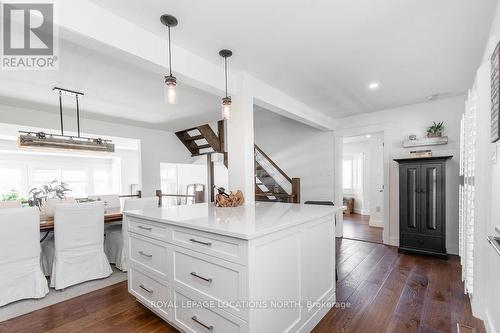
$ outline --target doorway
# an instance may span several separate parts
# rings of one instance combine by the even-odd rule
[[[377,243],[383,243],[384,215],[384,132],[374,132],[361,135],[351,136],[343,136],[342,141],[342,199],[346,209],[343,216],[343,238],[367,241]]]

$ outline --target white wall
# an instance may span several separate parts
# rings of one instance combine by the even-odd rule
[[[81,128],[83,133],[87,133],[95,135],[123,137],[131,138],[140,140],[141,163],[140,167],[142,188],[145,196],[153,196],[156,189],[160,189],[160,163],[165,162],[192,163],[192,159],[188,151],[173,133],[165,131],[101,121],[83,118],[81,121]],[[0,105],[0,123],[6,123],[45,128],[50,129],[59,130],[59,115],[55,113],[43,112],[29,109]],[[65,130],[71,131],[75,131],[76,127],[75,117],[65,116]],[[128,192],[128,189],[122,189]]]
[[[372,131],[384,131],[385,150],[384,155],[385,170],[389,170],[389,175],[386,179],[385,189],[389,191],[389,215],[389,224],[385,224],[388,234],[388,243],[397,246],[399,242],[399,193],[398,164],[391,160],[398,157],[408,157],[411,149],[403,148],[402,143],[403,139],[410,134],[415,134],[420,137],[425,136],[426,128],[434,121],[444,121],[446,128],[445,134],[450,138],[447,145],[430,147],[436,155],[451,155],[455,156],[447,163],[446,208],[446,244],[448,252],[454,254],[458,254],[458,189],[459,181],[458,170],[460,135],[460,121],[464,106],[465,96],[445,99],[387,110],[337,119],[336,126],[336,135],[355,135]]]
[[[334,176],[333,172],[334,158],[333,134],[329,132],[324,132],[266,110],[259,108],[255,108],[254,120],[255,142],[289,177],[298,177],[301,181],[301,203],[310,200],[323,200],[334,201]]]
[[[500,236],[495,231],[495,226],[500,226],[500,206],[498,202],[500,195],[500,161],[498,153],[500,152],[500,141],[492,144],[489,139],[490,127],[490,111],[491,107],[490,96],[490,57],[500,38],[500,4],[497,4],[495,15],[492,25],[488,43],[485,48],[482,64],[478,71],[476,79],[478,91],[478,119],[478,138],[479,142],[484,143],[478,150],[478,164],[480,168],[480,173],[476,178],[476,192],[477,198],[485,209],[476,213],[474,253],[474,280],[472,302],[472,309],[474,314],[484,320],[487,332],[494,333],[500,333],[500,308],[499,304],[500,296],[500,257],[485,239],[489,235]],[[493,154],[497,154],[497,162],[492,161]]]

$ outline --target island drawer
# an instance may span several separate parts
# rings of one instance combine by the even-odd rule
[[[169,230],[167,225],[155,222],[142,219],[138,219],[133,217],[127,217],[128,228],[129,232],[135,233],[156,239],[163,241],[167,241],[169,237]]]
[[[167,247],[160,242],[137,235],[130,235],[129,237],[129,250],[130,252],[129,257],[131,260],[131,266],[137,265],[142,268],[162,278],[167,278]]]
[[[131,268],[129,271],[129,290],[135,297],[143,302],[143,304],[158,312],[167,319],[171,319],[172,316],[170,315],[172,307],[170,303],[169,303],[171,299],[169,289],[168,287],[149,277],[137,269]]]
[[[190,249],[237,263],[245,265],[247,256],[246,245],[246,241],[239,239],[224,236],[180,227],[172,227],[172,243]]]
[[[242,300],[247,298],[247,290],[246,286],[247,280],[246,271],[246,267],[182,248],[175,246],[172,252],[173,272],[173,280],[175,284],[194,293],[203,299],[210,299],[219,302],[226,302],[225,310],[233,314],[242,318],[247,318],[247,309],[243,309],[234,307],[234,303],[226,303],[229,301]]]
[[[203,333],[207,332],[236,333],[243,333],[247,332],[247,326],[245,322],[220,310],[207,306],[210,304],[197,300],[184,291],[176,288],[173,293],[176,306],[174,312],[174,323],[182,330],[188,332],[198,332]]]

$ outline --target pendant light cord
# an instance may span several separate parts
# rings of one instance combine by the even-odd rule
[[[169,64],[169,68],[170,76],[172,76],[172,72],[171,55],[171,40],[170,27],[169,25],[167,26],[168,30],[168,46]]]
[[[65,136],[64,135],[64,131],[63,118],[62,99],[62,93],[59,89],[59,95],[60,117],[61,131],[61,135]]]
[[[227,70],[227,57],[224,57],[225,67],[225,87],[226,99],[228,96],[228,87]]]
[[[76,104],[77,120],[77,128],[78,138],[80,138],[80,120],[79,103],[78,94],[75,95],[76,100]]]

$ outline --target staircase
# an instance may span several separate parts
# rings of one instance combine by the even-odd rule
[[[254,150],[255,160],[255,191],[256,201],[267,201],[296,203],[300,202],[300,178],[291,178],[287,175],[255,144]],[[184,130],[174,133],[189,151],[193,157],[204,155],[208,157],[209,188],[212,188],[213,182],[213,169],[209,154],[216,153],[220,153],[224,154],[224,166],[228,166],[227,154],[224,150],[224,121],[218,121],[218,133],[216,134],[208,124],[202,125]],[[211,194],[213,197],[213,190]]]
[[[224,163],[227,168],[227,154],[224,150],[224,123],[222,120],[218,122],[218,134],[216,134],[208,124],[203,125],[176,132],[175,134],[190,152],[192,157],[211,154],[216,152],[224,154]]]
[[[277,202],[300,203],[300,178],[291,178],[287,175],[256,145],[254,145],[255,153],[255,179],[256,183],[255,190],[256,201],[272,201]]]

